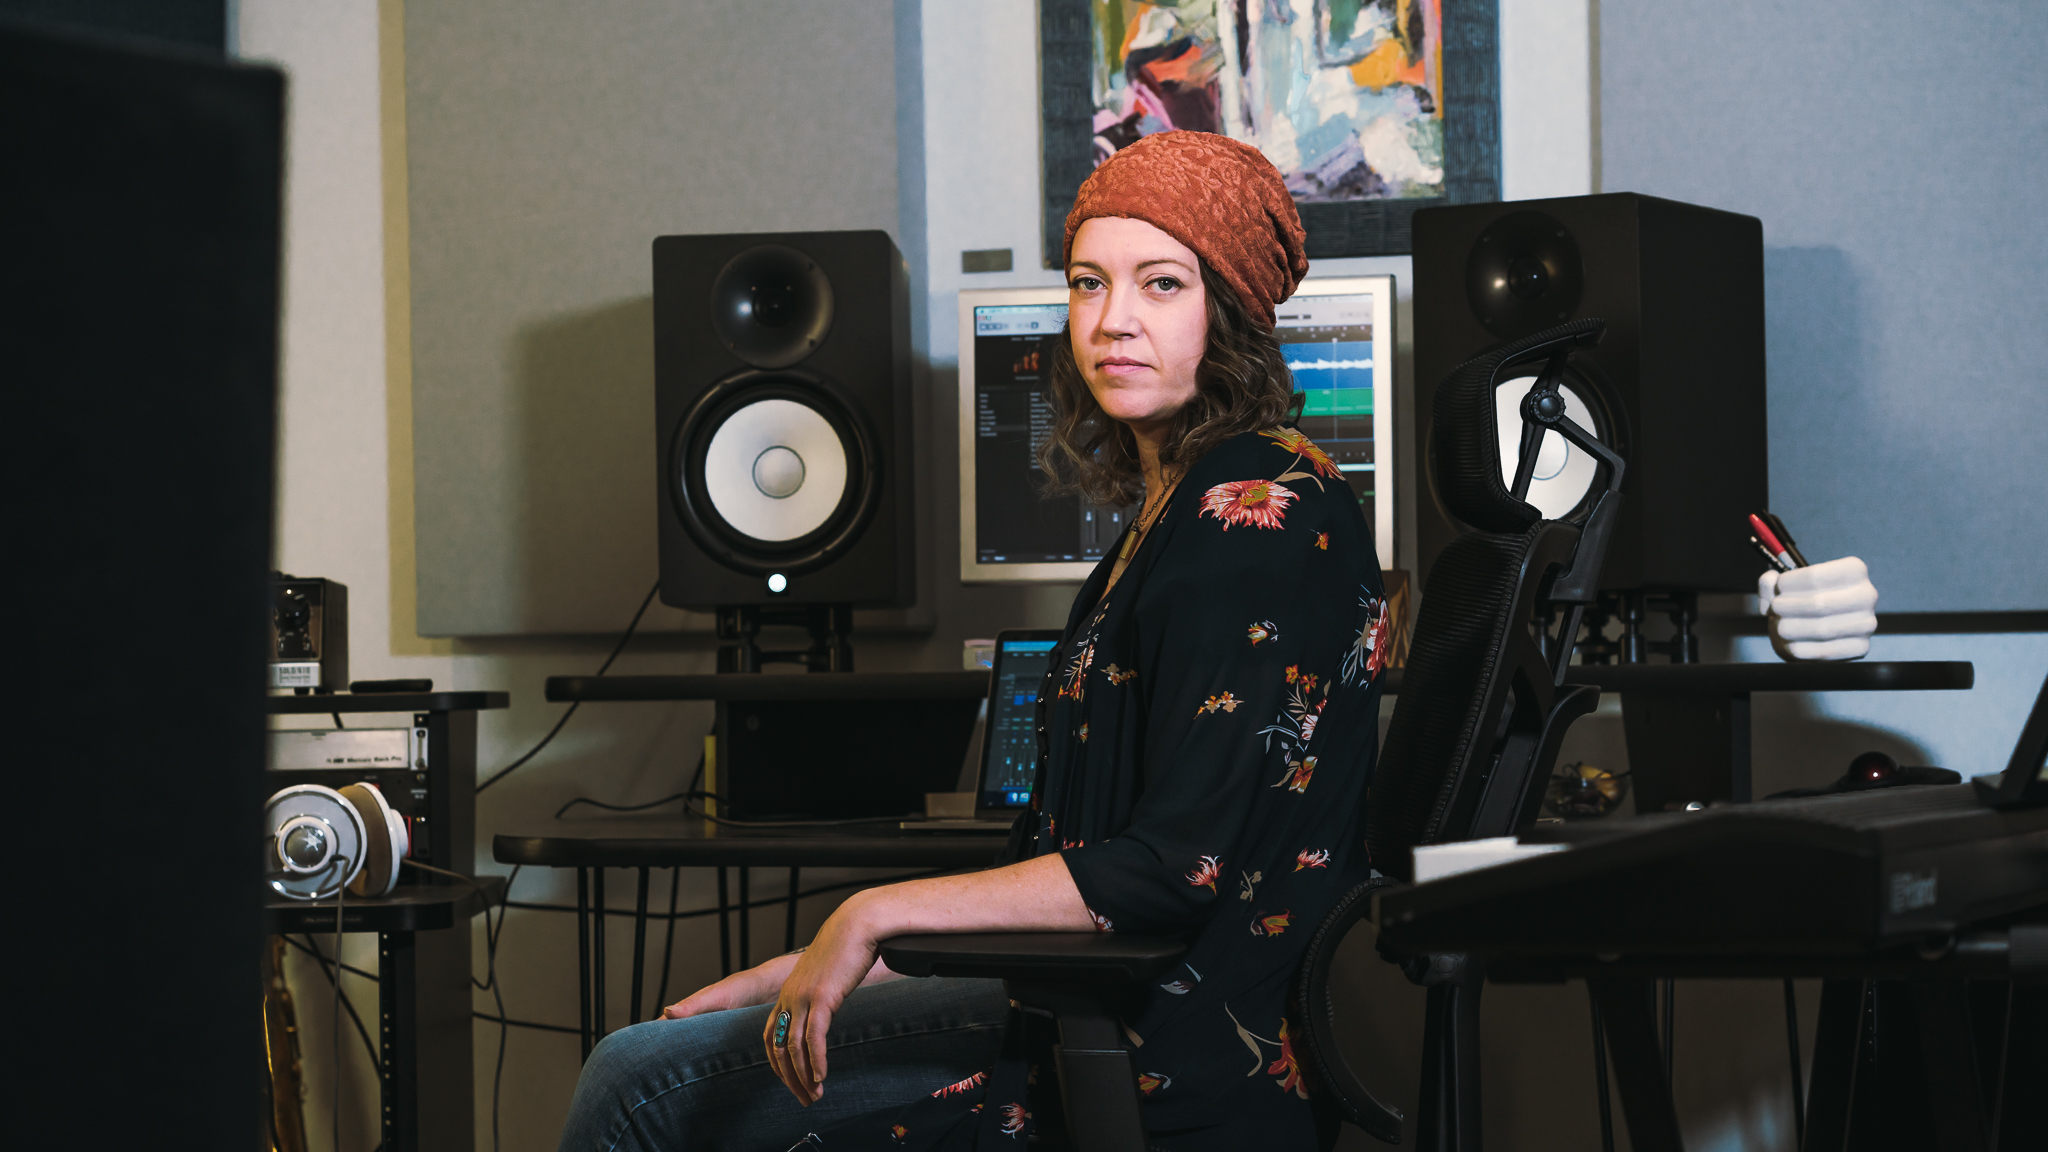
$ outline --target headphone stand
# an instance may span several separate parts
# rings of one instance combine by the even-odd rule
[[[736,605],[716,608],[717,636],[724,643],[719,647],[717,670],[721,673],[758,673],[766,663],[801,663],[811,672],[852,672],[854,661],[849,639],[852,628],[852,606],[849,602],[789,606]],[[756,641],[763,626],[786,626],[807,628],[813,642],[807,650],[763,650]]]

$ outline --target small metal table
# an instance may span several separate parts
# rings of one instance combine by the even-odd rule
[[[378,1043],[381,1067],[381,1129],[384,1148],[413,1150],[443,1146],[444,1138],[472,1131],[474,1103],[470,1055],[473,1025],[469,1008],[470,932],[451,931],[504,900],[506,884],[502,877],[483,877],[475,889],[463,884],[399,884],[387,897],[342,901],[339,929],[345,933],[375,932],[378,937]],[[309,902],[270,895],[262,906],[266,933],[319,935],[335,932],[337,919],[334,901]],[[336,954],[334,979],[342,978]]]
[[[738,962],[742,968],[749,963],[750,868],[788,867],[791,898],[786,906],[784,949],[794,949],[797,883],[802,867],[903,867],[969,871],[989,866],[1007,841],[1002,834],[904,832],[892,823],[838,828],[734,828],[698,820],[609,819],[564,820],[542,833],[497,835],[492,849],[495,860],[507,864],[576,868],[580,1026],[584,1057],[607,1030],[604,933],[606,868],[637,868],[630,1021],[641,1020],[650,870],[657,868],[708,867],[717,868],[722,972],[733,972],[730,912],[739,911]],[[728,903],[728,869],[738,868],[738,904]]]
[[[343,901],[343,932],[377,932],[379,947],[382,1148],[389,1152],[474,1146],[471,917],[504,899],[504,880],[480,877],[482,892],[452,879],[437,878],[421,883],[402,883],[386,898]],[[272,695],[265,702],[271,715],[329,716],[408,714],[414,731],[423,732],[424,763],[413,765],[425,800],[397,799],[415,819],[416,848],[434,868],[466,874],[475,867],[474,828],[478,711],[508,708],[510,695],[501,691],[445,691],[421,693],[353,693]],[[270,897],[263,910],[269,933],[322,933],[335,930],[335,905]],[[272,788],[295,776],[323,780],[327,772],[267,772]],[[422,874],[410,870],[401,878],[408,881]]]

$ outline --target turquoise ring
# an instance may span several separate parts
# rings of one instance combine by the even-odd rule
[[[777,1049],[785,1049],[791,1018],[790,1012],[785,1009],[778,1013],[772,1041],[773,1047]]]

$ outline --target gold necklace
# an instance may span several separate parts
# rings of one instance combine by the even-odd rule
[[[1177,485],[1180,477],[1176,476],[1172,483],[1165,483],[1162,474],[1162,483],[1156,497],[1141,507],[1141,515],[1128,534],[1118,556],[1119,561],[1127,564],[1142,540],[1156,521],[1157,515],[1162,514],[1168,497]]]

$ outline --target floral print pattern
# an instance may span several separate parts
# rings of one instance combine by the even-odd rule
[[[1144,1062],[1135,1075],[1148,1130],[1191,1133],[1173,1145],[1184,1152],[1315,1146],[1316,1130],[1286,999],[1303,948],[1339,897],[1370,873],[1360,828],[1377,745],[1378,682],[1387,642],[1377,557],[1360,508],[1329,457],[1296,429],[1235,436],[1192,463],[1180,486],[1194,498],[1170,499],[1113,589],[1106,560],[1081,588],[1040,696],[1041,759],[1031,818],[1020,822],[1006,860],[1060,852],[1097,930],[1181,935],[1191,947],[1180,968],[1134,997],[1120,1021]],[[1059,1100],[1052,1030],[1042,1018],[1015,1011],[1002,1058],[982,1081],[970,1077],[862,1124],[834,1124],[817,1144],[863,1152],[892,1147],[889,1124],[905,1125],[907,1147],[943,1152],[1016,1148]],[[1232,872],[1234,901],[1217,897]]]
[[[1057,695],[1063,699],[1081,700],[1086,687],[1086,678],[1094,657],[1094,643],[1083,645],[1067,663]]]
[[[971,1076],[953,1084],[947,1085],[932,1093],[934,1098],[942,1098],[953,1095],[962,1094],[979,1087],[984,1083],[987,1077],[987,1072],[977,1072]]]
[[[1260,480],[1223,482],[1208,489],[1202,498],[1200,515],[1213,516],[1223,524],[1225,532],[1234,526],[1249,526],[1264,529],[1279,529],[1283,526],[1286,508],[1297,498],[1294,492],[1274,481]]]
[[[1301,760],[1290,762],[1285,773],[1272,787],[1277,788],[1283,787],[1294,793],[1305,793],[1316,768],[1318,758],[1314,756],[1305,756]]]
[[[1328,479],[1342,480],[1342,470],[1328,454],[1297,429],[1284,428],[1260,433],[1265,437],[1273,440],[1298,457],[1285,469],[1279,479],[1290,479],[1294,463],[1306,462],[1317,476]]]
[[[1284,1092],[1291,1090],[1301,1099],[1308,1099],[1309,1095],[1288,1032],[1287,1022],[1283,1017],[1279,1030],[1279,1055],[1266,1070],[1269,1075],[1277,1076],[1280,1080],[1279,1087]]]
[[[1255,936],[1277,936],[1284,932],[1290,924],[1291,910],[1284,910],[1274,914],[1256,914],[1250,928],[1251,934]]]
[[[1354,641],[1345,658],[1341,675],[1345,684],[1356,682],[1361,675],[1369,679],[1375,677],[1384,669],[1390,652],[1393,621],[1390,614],[1390,604],[1387,599],[1364,589],[1359,597],[1359,607],[1365,612],[1365,621],[1359,626]]]

